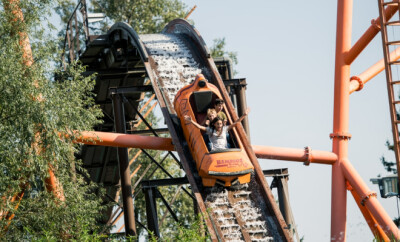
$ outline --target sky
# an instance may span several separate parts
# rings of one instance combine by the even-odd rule
[[[189,8],[198,5],[190,17],[209,47],[213,44],[213,39],[225,37],[226,41],[226,50],[238,52],[237,78],[247,78],[247,102],[251,110],[249,117],[252,144],[294,148],[303,148],[308,145],[314,150],[331,151],[332,145],[329,135],[332,131],[333,108],[334,65],[337,1],[304,1],[269,1],[255,0],[249,1],[229,0],[183,0]],[[350,109],[349,132],[353,135],[349,145],[349,159],[369,188],[379,193],[378,186],[371,183],[369,179],[387,174],[379,159],[383,156],[390,160],[394,160],[394,154],[388,151],[385,145],[386,140],[392,140],[391,127],[385,74],[381,73],[365,85],[362,91],[353,93],[350,98]],[[305,242],[329,241],[330,235],[331,193],[331,167],[327,165],[312,164],[306,167],[302,163],[270,160],[259,160],[263,169],[288,168],[290,200],[300,237],[304,236]],[[353,20],[352,43],[356,41],[370,25],[370,21],[379,16],[377,0],[355,0],[353,4]],[[347,222],[347,241],[370,241],[374,238],[350,193],[348,193]],[[383,57],[381,37],[379,33],[371,43],[352,65],[351,76],[358,75]],[[378,199],[391,218],[398,216],[396,198],[382,199],[378,194]]]

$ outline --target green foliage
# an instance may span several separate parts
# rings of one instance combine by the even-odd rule
[[[225,50],[226,42],[225,43],[225,38],[218,38],[213,40],[213,45],[210,49],[211,55],[213,58],[227,56],[231,58],[233,63],[238,65],[237,52],[229,51]]]
[[[386,160],[385,157],[382,156],[381,159],[382,165],[384,166],[385,170],[394,174],[397,174],[397,169],[393,167],[396,167],[396,163],[395,162],[391,162]]]
[[[220,57],[228,56],[232,61],[233,65],[237,65],[238,63],[237,52],[229,51],[225,50],[226,45],[225,38],[218,38],[213,40],[213,46],[211,47],[210,48],[211,55],[213,58]],[[237,73],[237,71],[235,70],[233,70],[235,76]]]
[[[54,9],[56,13],[60,16],[62,24],[63,23],[67,23],[73,12],[77,4],[77,1],[73,0],[57,0],[57,4]],[[62,26],[60,27],[66,28],[66,25]]]
[[[209,239],[205,234],[205,229],[206,227],[202,220],[200,216],[198,216],[198,218],[188,227],[183,226],[179,225],[177,229],[172,238],[173,239],[166,239],[166,241],[180,241],[184,242],[197,241],[202,242],[209,241]]]
[[[128,0],[101,0],[97,1],[93,1],[93,12],[98,12],[105,13],[112,24],[121,21],[130,24],[136,32],[140,34],[153,33],[157,33],[161,31],[167,23],[176,18],[184,18],[186,13],[186,5],[182,2],[178,0],[154,0],[150,1],[146,0],[138,0],[134,1]],[[108,29],[107,24],[104,22],[102,29],[104,30]]]
[[[382,165],[384,166],[385,170],[394,174],[397,174],[396,164],[395,162],[387,161],[385,157],[382,156],[381,159]],[[393,144],[391,144],[387,139],[386,143],[386,147],[387,145],[388,150],[394,151],[394,149]]]
[[[172,231],[161,238],[157,238],[151,231],[148,231],[148,234],[147,239],[150,241],[164,241],[168,242],[172,241],[187,242],[195,241],[202,242],[210,241],[210,238],[205,234],[206,230],[206,226],[200,214],[199,214],[192,223],[188,226],[184,226],[180,224],[177,224]]]
[[[75,172],[75,167],[83,172],[80,162],[74,160],[74,154],[80,147],[72,142],[81,130],[91,130],[93,126],[99,123],[101,111],[94,103],[92,91],[94,84],[94,76],[86,77],[81,75],[85,68],[76,63],[71,64],[67,71],[58,74],[60,80],[54,80],[54,73],[60,72],[53,66],[59,55],[55,41],[46,30],[53,27],[49,24],[43,24],[47,20],[43,17],[50,13],[52,1],[29,1],[21,0],[20,6],[24,14],[24,22],[10,23],[10,11],[0,11],[0,72],[0,87],[2,91],[0,98],[0,192],[1,197],[0,212],[16,213],[5,235],[7,240],[39,240],[45,237],[49,240],[62,238],[72,240],[81,238],[85,234],[98,228],[96,222],[104,208],[99,198],[92,191],[97,191],[100,195],[103,191],[94,184],[87,184],[81,176]],[[65,201],[60,201],[44,189],[44,181],[48,176],[49,165],[51,165],[64,192]],[[30,66],[25,65],[19,39],[19,32],[27,32],[31,42],[34,63]],[[21,191],[25,185],[25,193],[18,210],[13,209],[17,203],[10,200],[12,196]],[[8,221],[0,220],[0,228],[4,228]],[[4,5],[0,3],[0,9],[4,9]]]

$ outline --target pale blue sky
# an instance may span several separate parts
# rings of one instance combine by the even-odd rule
[[[208,45],[211,46],[215,38],[225,37],[228,50],[238,52],[239,64],[235,67],[239,73],[236,77],[243,77],[247,79],[248,87],[247,92],[248,104],[251,108],[250,119],[252,144],[298,148],[309,146],[317,150],[332,150],[329,135],[332,131],[334,61],[337,1],[277,1],[201,0],[183,0],[190,8],[196,4],[197,8],[190,17]],[[381,155],[393,159],[394,155],[385,148],[385,140],[391,139],[391,130],[385,77],[383,73],[368,82],[362,91],[351,94],[349,133],[353,135],[349,147],[349,159],[371,190],[379,192],[377,186],[372,184],[369,179],[385,173],[380,161]],[[306,242],[329,241],[330,227],[331,168],[325,165],[311,165],[307,167],[299,163],[265,160],[260,160],[263,169],[287,167],[290,173],[289,188],[292,207],[300,236],[304,235]],[[372,241],[373,237],[350,193],[348,194],[347,235],[348,241]],[[377,0],[356,0],[353,6],[353,44],[370,25],[370,20],[378,16]],[[353,64],[351,74],[356,76],[383,57],[380,33]],[[396,198],[384,199],[378,199],[391,217],[397,217]]]

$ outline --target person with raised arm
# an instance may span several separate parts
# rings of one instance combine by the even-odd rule
[[[226,149],[228,148],[227,137],[226,137],[229,130],[230,130],[244,119],[245,116],[249,114],[250,109],[248,108],[244,114],[237,120],[233,123],[231,125],[225,126],[222,119],[218,116],[211,122],[209,127],[203,126],[199,124],[190,117],[191,116],[185,115],[184,117],[186,121],[190,121],[194,126],[201,130],[205,131],[208,135],[212,145],[211,146],[211,151],[222,150]]]

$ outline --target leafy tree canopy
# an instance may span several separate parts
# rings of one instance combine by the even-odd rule
[[[227,56],[231,58],[233,63],[238,65],[237,52],[229,51],[225,50],[226,46],[225,38],[218,38],[213,40],[213,46],[210,48],[211,56],[215,58],[216,57],[220,57]]]
[[[3,0],[0,5],[0,86],[2,91],[0,98],[0,194],[2,198],[0,205],[0,229],[6,240],[36,240],[43,237],[52,238],[79,239],[90,230],[97,230],[96,220],[101,214],[102,207],[100,199],[91,192],[99,189],[93,184],[87,184],[79,174],[75,172],[75,167],[83,172],[79,161],[74,162],[74,153],[80,147],[72,142],[77,133],[71,131],[89,130],[98,123],[98,118],[102,116],[100,109],[94,105],[92,90],[94,83],[93,77],[84,77],[80,74],[85,68],[73,63],[58,81],[53,78],[58,70],[53,66],[60,55],[56,45],[57,40],[53,39],[47,30],[53,27],[44,16],[50,16],[51,10],[57,2],[48,0],[20,0],[19,5],[24,15],[24,21],[10,21],[15,18],[7,7],[9,1]],[[65,201],[60,201],[46,191],[44,180],[48,178],[50,165],[55,173],[65,197]],[[30,66],[25,64],[26,58],[21,48],[20,33],[27,33],[31,42],[34,63]],[[25,193],[18,210],[14,209],[18,203],[11,198],[21,191]],[[10,217],[15,214],[10,224],[4,216]]]
[[[156,33],[160,32],[169,21],[178,18],[184,18],[187,11],[184,3],[178,0],[154,0],[150,1],[146,0],[117,0],[119,1],[111,0],[101,0],[92,2],[93,7],[92,12],[98,12],[105,13],[112,23],[123,21],[131,25],[139,34]]]

